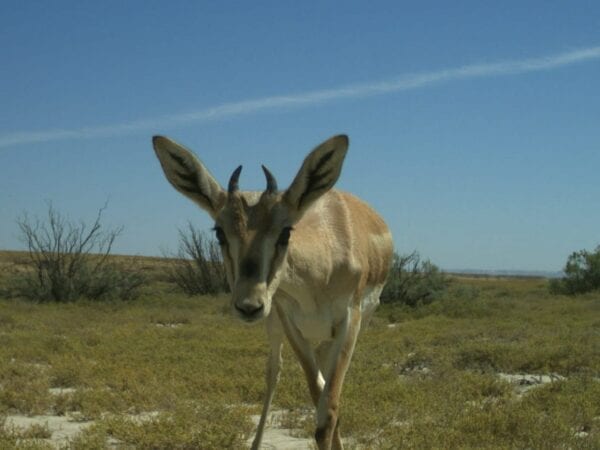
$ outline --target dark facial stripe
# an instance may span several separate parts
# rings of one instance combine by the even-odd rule
[[[267,281],[267,285],[271,285],[270,284],[273,279],[275,275],[275,263],[280,255],[280,251],[285,251],[285,249],[280,249],[280,247],[276,245],[274,254],[269,263],[269,271]]]
[[[259,273],[259,265],[256,260],[248,258],[243,261],[240,268],[240,273],[242,277],[253,278],[257,277]]]

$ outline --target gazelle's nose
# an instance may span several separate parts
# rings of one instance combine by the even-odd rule
[[[259,301],[251,299],[246,299],[235,303],[235,308],[243,319],[251,321],[261,317],[264,310],[264,304]]]

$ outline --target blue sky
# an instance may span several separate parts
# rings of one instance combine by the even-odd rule
[[[152,1],[59,2],[6,1],[0,2],[0,249],[22,249],[15,220],[23,212],[43,217],[47,201],[73,219],[91,220],[107,199],[105,225],[126,227],[114,249],[120,253],[154,255],[177,246],[177,229],[190,220],[207,231],[212,225],[207,215],[167,185],[149,141],[153,134],[165,134],[193,149],[223,185],[236,165],[243,164],[242,189],[262,189],[265,183],[259,164],[266,163],[283,187],[290,182],[308,150],[333,134],[347,133],[352,141],[338,187],[355,193],[377,207],[391,227],[398,252],[417,251],[445,269],[559,270],[571,251],[600,245],[600,2],[282,2],[160,2]]]

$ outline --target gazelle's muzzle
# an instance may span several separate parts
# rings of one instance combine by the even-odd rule
[[[233,291],[232,296],[232,304],[236,314],[242,319],[249,322],[255,321],[265,317],[269,313],[270,307],[270,300],[267,294],[266,285],[262,283],[257,285],[249,285],[249,283],[238,282]]]
[[[241,318],[247,321],[252,321],[260,319],[264,316],[264,303],[260,302],[250,299],[245,299],[240,302],[235,302],[234,307],[238,314]]]

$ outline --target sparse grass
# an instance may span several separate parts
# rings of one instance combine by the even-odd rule
[[[384,305],[361,335],[342,395],[341,428],[351,448],[600,448],[600,295],[589,294],[575,298],[549,295],[544,279],[455,278],[441,300],[416,309]],[[33,304],[17,299],[0,299],[0,414],[57,414],[96,422],[64,446],[70,449],[104,449],[110,437],[123,444],[123,448],[159,449],[176,448],[241,448],[253,429],[248,416],[258,413],[264,390],[264,367],[267,354],[263,326],[247,326],[222,313],[226,297],[184,298],[161,280],[146,287],[140,300],[130,303]],[[313,417],[304,415],[311,407],[305,382],[289,348],[284,349],[284,368],[273,408],[291,411],[285,422],[314,433]],[[557,373],[566,379],[520,393],[496,373]],[[0,448],[49,448],[40,434],[20,435],[21,431],[0,428]],[[147,263],[159,275],[160,261]],[[0,284],[11,272],[0,273]],[[49,388],[66,388],[57,393]]]
[[[4,449],[27,450],[48,450],[53,449],[49,442],[43,440],[52,437],[47,426],[48,425],[35,424],[25,428],[5,424],[3,418],[0,422],[0,448]]]
[[[577,300],[547,296],[543,282],[536,280],[504,279],[457,279],[452,286],[454,291],[440,301],[414,311],[409,308],[400,311],[382,307],[380,317],[391,317],[399,323],[393,329],[378,324],[365,333],[350,370],[345,399],[343,429],[352,431],[359,443],[380,448],[553,448],[561,447],[594,448],[600,440],[600,298],[591,296]],[[514,373],[554,373],[566,376],[567,380],[531,390],[521,398],[509,384],[498,379],[497,372]],[[359,393],[369,385],[369,379],[374,380],[368,398],[372,408],[367,415]],[[588,437],[576,437],[574,430],[587,430]],[[371,423],[365,426],[365,415]]]

